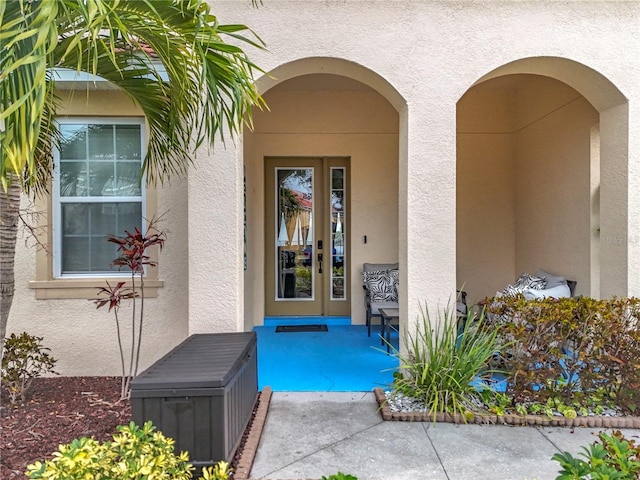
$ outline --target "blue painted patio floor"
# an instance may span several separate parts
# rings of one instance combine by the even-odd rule
[[[351,325],[348,317],[291,317],[273,318],[265,318],[264,326],[255,327],[258,344],[258,381],[260,390],[268,385],[275,391],[370,391],[375,387],[386,387],[391,384],[393,371],[398,367],[398,359],[391,355],[387,355],[385,347],[381,345],[378,325],[373,325],[371,337],[367,337],[366,325]],[[328,324],[328,332],[293,332],[275,333],[276,325],[297,325],[299,324]],[[398,342],[398,335],[393,331],[391,341],[397,348]]]

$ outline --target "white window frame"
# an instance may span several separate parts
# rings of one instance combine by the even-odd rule
[[[342,301],[346,302],[348,300],[347,295],[346,283],[347,275],[347,254],[346,250],[348,229],[347,220],[347,209],[346,200],[347,196],[346,177],[346,166],[331,166],[329,169],[329,190],[328,199],[329,223],[333,220],[332,216],[333,212],[332,205],[332,195],[334,191],[342,191],[343,195],[342,213],[343,217],[342,222],[342,235],[343,279],[343,297],[334,297],[333,283],[335,279],[341,277],[334,277],[333,270],[333,252],[331,255],[329,266],[330,279],[329,283],[330,297],[330,301]],[[337,170],[342,171],[342,189],[333,189],[333,172]],[[335,243],[336,232],[331,232],[331,244],[332,250]]]
[[[86,273],[62,273],[62,203],[104,203],[127,202],[141,202],[141,214],[140,225],[145,228],[147,200],[146,189],[146,180],[143,176],[141,184],[141,195],[132,197],[107,197],[103,196],[61,197],[59,177],[60,169],[60,150],[56,147],[53,152],[54,158],[54,169],[52,177],[52,228],[53,250],[53,278],[91,278],[122,277],[126,272],[121,271]],[[56,119],[57,125],[139,125],[141,138],[141,165],[146,155],[147,145],[145,117],[66,117]],[[116,236],[125,232],[114,232]]]

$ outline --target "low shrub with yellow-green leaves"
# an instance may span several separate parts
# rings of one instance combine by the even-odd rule
[[[191,479],[196,468],[189,464],[188,452],[174,453],[174,440],[165,436],[154,428],[151,422],[146,422],[141,428],[132,421],[129,425],[116,427],[119,433],[114,435],[112,441],[99,442],[91,438],[76,439],[65,445],[60,445],[59,450],[53,453],[53,458],[42,463],[38,461],[27,467],[26,475],[32,479],[62,480],[91,479],[127,480],[132,479],[159,480],[163,479],[182,480]],[[230,469],[226,462],[221,461],[213,467],[209,467],[203,470],[203,480],[225,480],[229,478]]]

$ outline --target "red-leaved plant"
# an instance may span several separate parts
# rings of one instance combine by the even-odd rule
[[[121,393],[122,400],[130,397],[130,382],[138,373],[144,314],[144,278],[145,266],[153,267],[157,266],[157,262],[153,261],[147,254],[149,248],[157,245],[161,250],[166,238],[166,232],[157,230],[153,219],[144,235],[136,226],[134,232],[125,231],[125,235],[121,237],[115,236],[109,236],[108,241],[117,244],[120,256],[113,261],[112,265],[120,268],[127,268],[131,273],[131,286],[126,286],[126,282],[118,282],[114,287],[107,281],[107,287],[98,287],[98,294],[103,296],[93,300],[98,309],[108,304],[109,313],[113,310],[115,318],[122,372]],[[132,300],[131,340],[128,371],[126,366],[124,349],[118,312],[123,300]],[[140,299],[140,314],[136,315],[137,300]]]

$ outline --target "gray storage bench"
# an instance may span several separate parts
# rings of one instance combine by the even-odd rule
[[[242,333],[198,334],[191,336],[131,381],[131,400],[133,421],[140,425],[149,420],[166,436],[176,440],[175,452],[188,451],[191,463],[197,467],[212,465],[221,460],[231,461],[249,421],[258,396],[257,375],[257,342],[255,332]]]

